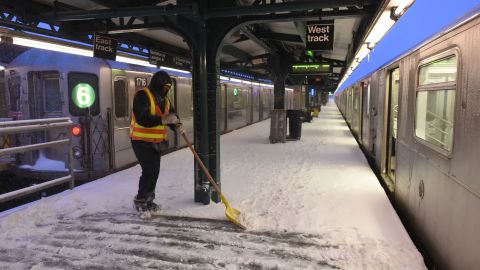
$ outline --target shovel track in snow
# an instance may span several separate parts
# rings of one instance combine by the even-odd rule
[[[224,268],[235,269],[340,269],[336,264],[336,253],[340,247],[325,240],[319,235],[258,231],[245,231],[238,229],[228,221],[208,219],[170,216],[160,216],[147,220],[139,219],[135,213],[98,213],[91,215],[87,215],[74,219],[59,217],[54,224],[41,224],[49,230],[43,235],[30,236],[26,245],[10,248],[3,246],[0,250],[0,269],[34,268],[35,266],[54,269],[218,269]]]

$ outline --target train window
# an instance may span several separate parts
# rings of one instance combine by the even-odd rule
[[[446,58],[441,59],[433,61],[421,66],[419,70],[419,85],[423,85],[439,83],[453,82],[456,80],[457,68],[457,62],[456,57],[457,56],[453,55]]]
[[[13,76],[8,79],[9,104],[10,110],[15,112],[20,111],[20,95],[21,83],[20,76]]]
[[[70,72],[68,75],[68,82],[69,104],[69,111],[72,116],[83,116],[90,115],[94,116],[99,114],[100,111],[99,104],[98,77],[94,74],[77,72]]]
[[[429,62],[419,67],[419,85],[416,94],[415,136],[436,149],[440,149],[440,152],[447,154],[452,151],[453,143],[454,117],[456,88],[457,62],[457,55],[450,55],[450,56]]]
[[[121,79],[119,79],[114,81],[114,95],[115,117],[118,118],[128,118],[128,99],[127,86],[125,80]]]
[[[417,93],[417,102],[416,125],[415,132],[416,136],[449,152],[452,150],[454,113],[455,90],[438,90],[436,91],[423,91]]]
[[[43,81],[43,85],[44,95],[43,94],[44,102],[44,108],[45,112],[61,112],[62,110],[61,93],[60,94],[59,78],[57,77],[50,77],[52,78],[47,78]]]

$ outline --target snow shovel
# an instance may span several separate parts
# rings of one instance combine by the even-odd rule
[[[239,227],[243,229],[247,229],[244,225],[240,223],[239,218],[241,212],[235,208],[231,207],[229,203],[212,177],[207,169],[190,142],[187,137],[185,133],[182,133],[182,136],[190,149],[194,155],[195,158],[205,174],[217,193],[219,193],[222,202],[225,206],[226,207],[225,214],[228,219],[233,223]]]

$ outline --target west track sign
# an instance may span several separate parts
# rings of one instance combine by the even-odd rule
[[[333,50],[334,30],[334,21],[332,20],[329,21],[308,22],[306,26],[306,50]]]

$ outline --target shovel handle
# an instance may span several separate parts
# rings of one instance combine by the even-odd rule
[[[188,148],[189,147],[198,163],[203,171],[206,175],[208,179],[213,186],[216,191],[217,192],[221,195],[223,196],[223,195],[219,187],[215,181],[202,161],[190,142],[185,133],[182,133],[182,136],[187,144]]]

